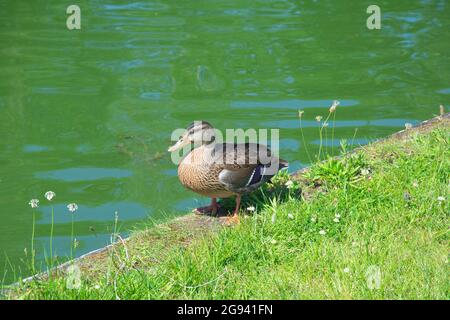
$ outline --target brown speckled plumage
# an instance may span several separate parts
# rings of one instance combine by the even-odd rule
[[[280,163],[280,167],[284,167],[286,162],[271,155],[270,151],[266,146],[246,143],[248,144],[217,144],[203,145],[190,152],[182,161],[179,166],[178,171],[179,178],[182,184],[189,189],[199,194],[213,198],[224,198],[253,191],[266,181],[268,181],[273,174],[263,178],[258,179],[255,183],[249,184],[257,167],[261,167],[261,155],[267,155],[266,159],[270,159],[269,163],[275,162]]]
[[[220,183],[218,177],[223,168],[223,165],[214,164],[210,156],[210,152],[206,146],[200,146],[189,153],[181,162],[178,168],[178,175],[181,183],[187,188],[199,194],[213,198],[225,198],[236,194],[226,189],[224,185]]]

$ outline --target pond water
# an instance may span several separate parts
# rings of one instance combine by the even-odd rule
[[[209,121],[218,128],[280,128],[280,155],[291,162],[291,171],[309,164],[300,135],[297,109],[304,110],[304,133],[310,154],[318,151],[319,137],[315,115],[325,116],[332,101],[337,98],[341,103],[337,110],[335,137],[328,144],[338,146],[340,139],[353,140],[354,144],[363,144],[402,129],[405,123],[415,124],[438,113],[438,105],[448,103],[450,92],[450,3],[446,1],[378,1],[382,19],[381,30],[368,30],[366,25],[368,1],[248,1],[238,0],[198,1],[76,1],[81,9],[81,30],[66,29],[66,3],[59,1],[0,1],[0,280],[7,283],[24,270],[25,247],[29,255],[32,227],[32,210],[28,204],[31,198],[40,198],[40,206],[36,210],[36,256],[41,262],[48,251],[52,204],[55,210],[54,251],[58,256],[68,255],[70,246],[71,216],[65,205],[73,201],[80,207],[74,216],[78,255],[107,244],[113,227],[115,211],[119,214],[120,227],[124,232],[150,218],[182,214],[208,200],[183,189],[176,176],[176,168],[167,152],[172,131],[200,119]],[[42,195],[49,189],[57,193],[51,204]]]

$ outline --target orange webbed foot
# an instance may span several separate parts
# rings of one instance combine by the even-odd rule
[[[231,216],[229,216],[226,218],[225,225],[231,226],[232,225],[236,225],[240,224],[240,219],[239,215],[235,213]]]

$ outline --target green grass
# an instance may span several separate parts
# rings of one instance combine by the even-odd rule
[[[63,275],[50,280],[30,282],[14,292],[14,297],[31,299],[309,299],[449,299],[448,243],[449,237],[448,203],[450,159],[448,126],[441,126],[428,132],[411,134],[405,140],[391,139],[382,143],[370,145],[339,159],[332,159],[316,164],[296,181],[284,196],[275,197],[270,191],[284,186],[289,176],[282,174],[261,192],[264,201],[258,201],[257,213],[243,217],[240,225],[211,233],[197,232],[188,245],[160,246],[151,251],[152,242],[142,242],[133,248],[120,247],[101,263],[106,267],[93,274],[82,274],[80,289],[67,289],[67,276]],[[302,197],[297,195],[302,188]]]

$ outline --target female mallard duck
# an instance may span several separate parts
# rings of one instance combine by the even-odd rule
[[[280,170],[288,166],[287,162],[272,155],[270,150],[266,146],[254,143],[222,143],[216,142],[216,133],[213,127],[206,121],[196,121],[188,126],[175,145],[171,146],[168,151],[173,152],[187,145],[194,143],[194,149],[183,158],[178,167],[178,175],[181,183],[189,189],[197,193],[211,198],[212,202],[209,206],[197,208],[198,212],[204,213],[209,212],[216,213],[218,209],[217,198],[225,198],[236,195],[236,205],[233,216],[228,218],[229,222],[239,222],[238,212],[240,207],[241,196],[246,193],[252,192],[268,181]]]

